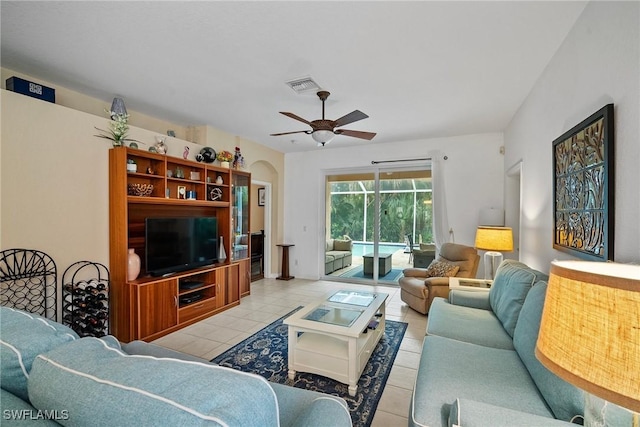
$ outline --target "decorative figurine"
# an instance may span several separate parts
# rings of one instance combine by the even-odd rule
[[[184,147],[183,155],[183,159],[187,160],[189,153],[189,147],[187,146]]]
[[[157,142],[156,143],[153,147],[155,148],[155,152],[159,153],[160,154],[166,154],[167,152],[167,146],[165,145],[165,141],[166,137],[164,136],[156,136],[155,138]],[[152,149],[148,150],[151,151],[151,150]]]
[[[216,152],[213,148],[209,147],[205,147],[198,153],[202,156],[202,160],[206,163],[213,163],[216,159]]]
[[[222,191],[220,188],[216,187],[214,187],[210,192],[210,200],[212,201],[216,201],[222,198]]]
[[[240,148],[236,146],[235,149],[233,164],[233,167],[236,169],[244,168],[244,159],[241,153]]]

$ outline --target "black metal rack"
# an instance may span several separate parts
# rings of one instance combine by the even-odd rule
[[[68,267],[63,274],[62,279],[63,284],[62,323],[71,327],[81,337],[88,336],[100,337],[109,334],[109,292],[110,278],[108,269],[103,264],[87,261],[79,261]]]
[[[56,265],[52,258],[47,254],[38,250],[14,248],[0,251],[0,305],[18,309],[37,314],[55,321],[57,310],[57,270]]]

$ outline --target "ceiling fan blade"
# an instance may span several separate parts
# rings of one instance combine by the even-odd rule
[[[340,135],[340,134],[352,137],[364,139],[369,140],[374,139],[372,138],[376,136],[376,133],[360,131],[349,130],[341,129],[336,129],[333,133]]]
[[[276,136],[287,135],[291,134],[304,133],[308,134],[312,132],[310,131],[294,131],[290,132],[286,132],[280,133],[270,134],[270,136]]]
[[[354,111],[334,121],[336,122],[335,126],[338,127],[358,121],[369,117],[369,116],[362,112],[358,110],[354,110]]]
[[[293,119],[297,120],[306,124],[310,125],[310,122],[292,113],[288,112],[280,112],[280,113]]]

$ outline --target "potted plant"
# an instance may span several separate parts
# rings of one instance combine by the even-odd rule
[[[234,157],[232,153],[228,151],[224,150],[219,152],[218,152],[216,157],[217,159],[220,163],[222,168],[228,168],[230,167],[230,163],[233,159]]]
[[[105,110],[111,117],[111,119],[109,130],[104,130],[96,127],[94,128],[103,133],[94,136],[111,140],[114,147],[123,146],[125,142],[133,141],[138,142],[136,139],[126,138],[129,130],[128,122],[129,114],[125,113],[119,114],[111,111]]]

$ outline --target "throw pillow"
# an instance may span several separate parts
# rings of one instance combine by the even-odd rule
[[[429,266],[426,273],[428,277],[451,277],[456,275],[459,270],[459,266],[443,261],[436,261],[434,260]]]

